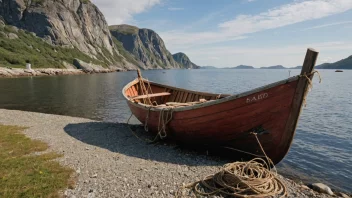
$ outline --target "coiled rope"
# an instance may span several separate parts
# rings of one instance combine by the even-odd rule
[[[269,196],[280,195],[283,197],[287,195],[287,190],[285,184],[277,177],[278,175],[276,169],[272,161],[267,156],[262,146],[261,145],[256,133],[253,133],[266,159],[256,158],[247,162],[235,162],[224,165],[221,171],[213,175],[210,175],[201,180],[185,186],[177,192],[176,197],[182,197],[180,191],[185,188],[190,189],[196,197],[202,196],[220,195],[234,197],[239,197],[256,198]],[[274,167],[272,170],[271,167]]]

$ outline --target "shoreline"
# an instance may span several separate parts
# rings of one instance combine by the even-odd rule
[[[104,73],[108,73],[117,72],[128,71],[126,70],[114,68],[110,69],[93,69],[89,70],[77,69],[66,69],[48,68],[44,68],[40,69],[40,68],[33,69],[13,68],[0,67],[0,78],[12,78],[21,77],[42,76],[49,76],[70,75],[80,75],[85,74]]]
[[[174,145],[168,145],[162,142],[156,145],[144,143],[132,135],[125,123],[110,123],[75,117],[12,110],[0,109],[0,124],[30,127],[24,131],[25,135],[33,139],[38,139],[49,144],[50,150],[64,155],[58,161],[62,164],[71,167],[76,171],[77,181],[76,188],[61,192],[67,197],[79,197],[86,196],[107,197],[111,196],[126,197],[173,197],[180,186],[200,179],[207,175],[216,173],[226,161],[188,151],[180,150]],[[284,181],[290,197],[334,197],[329,195],[319,193],[310,189],[304,184],[295,182],[282,176],[278,176]]]

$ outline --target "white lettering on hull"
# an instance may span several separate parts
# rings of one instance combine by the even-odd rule
[[[269,94],[268,96],[268,93],[263,93],[256,96],[250,97],[249,96],[246,100],[246,103],[249,103],[256,102],[256,101],[268,98]]]

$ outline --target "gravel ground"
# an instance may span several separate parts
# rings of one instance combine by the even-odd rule
[[[77,184],[75,189],[69,189],[62,193],[67,197],[173,197],[180,186],[196,181],[203,177],[218,171],[225,162],[215,157],[211,157],[194,152],[180,149],[174,145],[161,143],[157,144],[147,144],[133,136],[126,124],[100,122],[87,119],[30,112],[17,111],[0,109],[0,124],[30,127],[23,132],[29,137],[41,140],[48,143],[51,150],[65,155],[58,161],[76,170]],[[298,184],[282,177],[288,188],[289,197],[330,197],[315,192],[303,185]]]

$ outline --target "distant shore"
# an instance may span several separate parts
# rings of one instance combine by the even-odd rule
[[[0,109],[0,124],[28,127],[24,132],[28,137],[46,142],[50,146],[49,150],[62,154],[64,156],[58,159],[61,164],[70,167],[76,171],[77,181],[75,188],[66,190],[62,193],[67,197],[144,197],[173,197],[181,185],[193,182],[207,175],[216,173],[227,162],[203,155],[178,149],[171,145],[163,144],[148,144],[136,138],[130,131],[125,123],[114,123],[100,122],[88,119],[13,110]],[[279,175],[285,184],[290,197],[334,197],[314,191],[304,184],[300,184]],[[146,134],[136,130],[139,135]],[[338,192],[334,195],[342,196]],[[189,197],[187,192],[184,197]]]
[[[84,74],[101,73],[105,73],[118,72],[125,71],[127,70],[119,69],[93,69],[89,70],[75,69],[67,69],[47,68],[30,69],[16,68],[12,68],[0,67],[0,77],[14,77],[43,76],[47,76],[68,75],[80,75]]]

